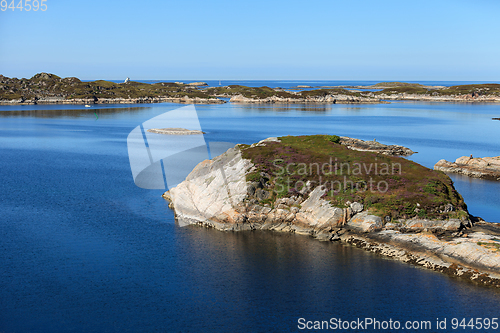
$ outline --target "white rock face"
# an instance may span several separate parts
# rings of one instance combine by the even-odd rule
[[[235,210],[236,206],[247,196],[246,173],[252,166],[251,162],[242,158],[239,148],[233,148],[212,160],[207,160],[199,164],[188,176],[185,181],[169,191],[169,194],[173,204],[179,224],[184,225],[192,223],[203,222],[216,218],[220,219],[222,215],[235,215],[239,214]]]
[[[329,227],[336,227],[341,225],[343,221],[344,211],[343,209],[336,207],[332,207],[329,202],[320,198],[326,191],[326,189],[322,189],[318,187],[311,192],[309,196],[302,204],[300,209],[295,218],[300,223],[318,229]]]

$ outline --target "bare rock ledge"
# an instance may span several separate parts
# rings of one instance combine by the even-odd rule
[[[434,167],[435,170],[439,170],[448,173],[453,173],[462,174],[470,177],[494,180],[500,180],[500,156],[494,157],[474,158],[472,156],[463,156],[459,158],[454,162],[450,162],[443,159],[437,162]]]
[[[386,155],[403,156],[407,156],[411,155],[415,153],[411,149],[398,145],[386,145],[378,142],[374,139],[373,141],[366,141],[358,139],[341,136],[340,139],[340,143],[346,146],[350,149],[360,151],[367,151],[379,153]]]
[[[173,135],[193,135],[204,134],[206,133],[198,130],[192,130],[181,128],[165,128],[161,129],[151,128],[153,129],[148,129],[147,132],[156,133],[156,134]]]

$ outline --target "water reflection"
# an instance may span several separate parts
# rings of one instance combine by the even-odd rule
[[[242,111],[255,113],[274,112],[278,113],[285,112],[296,111],[300,112],[323,113],[330,112],[332,109],[332,104],[245,104],[240,106]]]
[[[190,301],[196,300],[201,308],[205,310],[199,319],[202,322],[218,316],[217,308],[232,308],[232,321],[251,327],[259,327],[259,320],[265,315],[267,322],[284,325],[281,331],[289,331],[297,317],[315,316],[328,318],[333,315],[337,317],[350,318],[369,316],[384,318],[403,319],[407,318],[426,319],[454,314],[469,315],[487,312],[493,314],[495,310],[491,308],[500,297],[499,292],[449,278],[445,275],[380,257],[356,248],[328,242],[320,242],[306,236],[263,231],[253,232],[224,232],[193,226],[188,228],[176,228],[177,240],[190,244],[178,258],[184,265],[178,267],[184,276],[188,276],[193,287],[186,290],[185,297]],[[478,298],[485,302],[479,307],[474,306]],[[276,318],[269,318],[270,311]],[[412,306],[406,306],[411,299]],[[207,276],[217,277],[209,280]]]
[[[0,117],[24,117],[47,118],[70,118],[91,117],[111,115],[120,115],[135,114],[146,109],[151,109],[151,107],[138,106],[128,107],[118,107],[94,106],[86,109],[83,105],[78,108],[54,109],[32,109],[24,110],[17,108],[12,110],[5,108],[0,109]]]

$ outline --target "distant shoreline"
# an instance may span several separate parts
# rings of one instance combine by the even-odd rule
[[[161,103],[165,102],[189,104],[212,104],[227,103],[222,98],[230,99],[230,103],[255,104],[368,104],[387,103],[392,100],[407,101],[451,102],[487,102],[496,103],[500,102],[500,84],[471,84],[452,86],[437,86],[400,82],[384,82],[368,85],[311,86],[300,84],[290,88],[252,87],[240,85],[210,86],[205,82],[166,82],[146,83],[130,81],[119,83],[101,80],[91,81],[82,81],[75,77],[63,78],[53,74],[39,73],[29,79],[10,78],[0,75],[0,105],[72,104],[118,104]]]

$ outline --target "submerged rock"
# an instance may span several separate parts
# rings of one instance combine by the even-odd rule
[[[165,128],[161,129],[151,128],[153,129],[149,129],[146,131],[153,133],[169,135],[189,135],[204,134],[206,133],[198,130],[190,130],[182,128]]]

